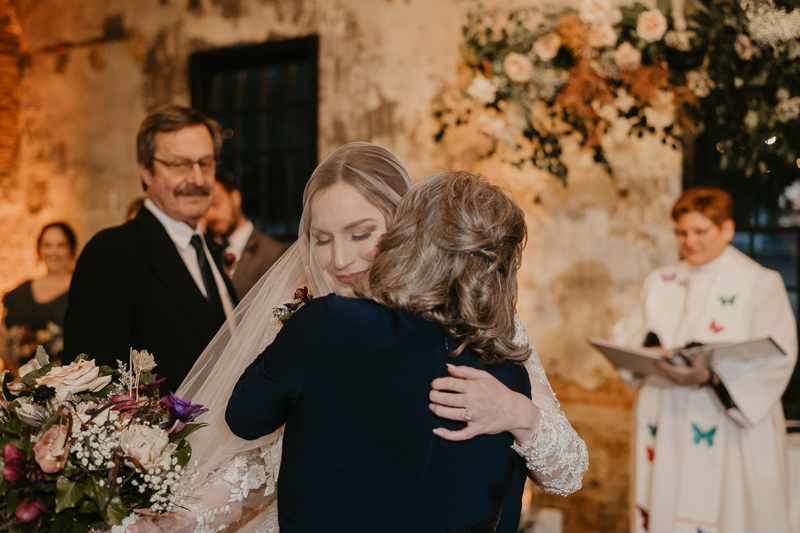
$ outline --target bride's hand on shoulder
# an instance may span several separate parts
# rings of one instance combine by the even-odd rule
[[[438,378],[432,382],[429,397],[431,411],[439,417],[455,421],[467,421],[467,427],[456,431],[438,427],[434,432],[446,440],[461,441],[470,439],[478,435],[510,432],[519,445],[529,440],[538,427],[540,418],[539,409],[525,396],[511,390],[487,372],[466,366],[451,365],[447,366],[451,377]]]
[[[196,522],[193,516],[189,511],[183,510],[177,510],[164,515],[154,516],[140,516],[135,523],[125,528],[125,533],[192,533],[196,526]]]

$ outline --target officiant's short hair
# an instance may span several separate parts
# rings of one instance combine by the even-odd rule
[[[675,223],[681,215],[691,212],[697,212],[710,220],[720,228],[725,221],[733,218],[733,210],[731,197],[727,192],[719,188],[701,187],[695,187],[685,190],[675,203],[670,214]]]
[[[223,140],[220,126],[217,121],[192,108],[173,104],[166,104],[159,107],[143,120],[137,136],[137,162],[146,168],[152,173],[154,171],[155,139],[157,133],[167,133],[177,131],[190,126],[203,125],[208,129],[213,141],[215,158],[219,158]]]

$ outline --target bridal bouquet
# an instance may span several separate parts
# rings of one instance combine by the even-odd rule
[[[120,524],[134,511],[147,514],[169,512],[178,504],[182,486],[191,482],[192,472],[187,467],[192,451],[185,437],[202,426],[192,421],[206,409],[171,395],[158,397],[159,379],[151,372],[155,366],[152,354],[132,350],[129,365],[119,362],[119,370],[97,365],[84,354],[65,367],[51,363],[44,349],[39,346],[35,359],[20,368],[20,378],[6,384],[7,371],[2,374],[3,390],[0,396],[0,444],[2,448],[3,474],[0,480],[0,530],[19,532],[48,531],[52,533],[88,532],[99,524],[103,528]]]

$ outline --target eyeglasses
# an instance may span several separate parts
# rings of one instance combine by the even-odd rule
[[[195,163],[199,166],[201,173],[207,176],[211,176],[215,175],[216,167],[216,160],[212,158],[205,158],[198,160],[192,160],[180,157],[176,158],[171,162],[167,162],[153,156],[153,160],[158,162],[170,169],[175,174],[181,176],[187,175],[193,170]]]

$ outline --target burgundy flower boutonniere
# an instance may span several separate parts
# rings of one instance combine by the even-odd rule
[[[273,314],[280,322],[284,323],[296,312],[304,305],[314,298],[309,292],[308,288],[304,286],[303,288],[299,288],[295,291],[293,301],[289,303],[284,304],[284,307],[274,308],[273,310]]]

